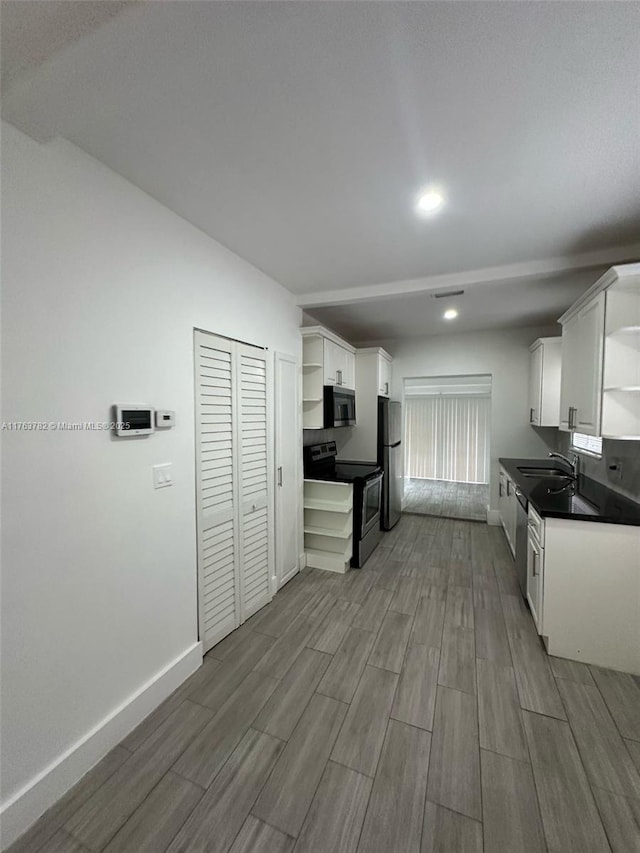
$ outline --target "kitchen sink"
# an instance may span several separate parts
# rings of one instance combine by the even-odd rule
[[[579,495],[575,495],[570,498],[570,510],[575,513],[592,514],[598,515],[598,509]]]
[[[527,477],[536,478],[564,478],[571,479],[573,475],[568,471],[556,468],[536,467],[518,467],[518,471]]]

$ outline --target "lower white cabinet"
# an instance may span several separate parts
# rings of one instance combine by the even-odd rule
[[[505,470],[501,467],[499,473],[499,511],[501,522],[508,544],[513,555],[515,556],[517,501],[514,483],[509,477]]]
[[[539,634],[543,634],[543,607],[544,585],[544,549],[540,537],[540,530],[543,523],[531,505],[529,511],[529,519],[527,535],[527,581],[526,586],[527,598],[532,616]]]
[[[542,519],[530,510],[527,569],[527,597],[538,631],[542,635],[549,654],[640,675],[640,527],[552,518]]]

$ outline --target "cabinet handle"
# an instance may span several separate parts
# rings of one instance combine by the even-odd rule
[[[538,553],[534,549],[533,554],[533,564],[532,571],[533,577],[537,577],[538,573],[536,569],[537,565]]]
[[[534,408],[530,408],[530,423],[533,423],[534,417]]]
[[[389,383],[387,382],[385,382],[385,392],[388,396],[389,392]]]
[[[281,487],[283,484],[283,470],[282,466],[279,466],[277,470],[277,485]]]
[[[576,428],[577,408],[571,406],[569,407],[568,422],[568,426],[569,430],[573,430]]]
[[[501,481],[499,484],[499,497],[502,497],[503,495],[503,484]]]
[[[510,484],[511,486],[511,481],[509,480],[507,480],[506,486],[507,492],[507,496],[509,496],[511,495]]]
[[[338,385],[342,385],[342,371],[337,369],[336,374],[336,380]]]

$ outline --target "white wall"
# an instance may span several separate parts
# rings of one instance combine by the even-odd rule
[[[107,432],[3,432],[2,797],[5,805],[160,671],[195,645],[197,638],[194,455],[193,327],[199,328],[300,356],[299,313],[289,292],[63,139],[41,146],[8,125],[3,125],[3,421],[109,421],[112,402],[139,402],[176,410],[176,428],[144,439],[116,440]],[[172,462],[175,486],[153,491],[152,464]]]
[[[498,509],[498,457],[544,457],[548,452],[544,442],[528,424],[528,398],[529,346],[538,336],[558,334],[559,330],[548,329],[521,329],[446,335],[400,341],[386,341],[379,343],[393,355],[392,384],[392,398],[402,399],[404,377],[412,377],[487,374],[492,375],[491,474],[491,509]]]

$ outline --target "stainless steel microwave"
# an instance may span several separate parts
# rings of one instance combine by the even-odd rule
[[[324,386],[324,428],[330,428],[348,426],[352,426],[356,424],[355,391],[341,386]]]

